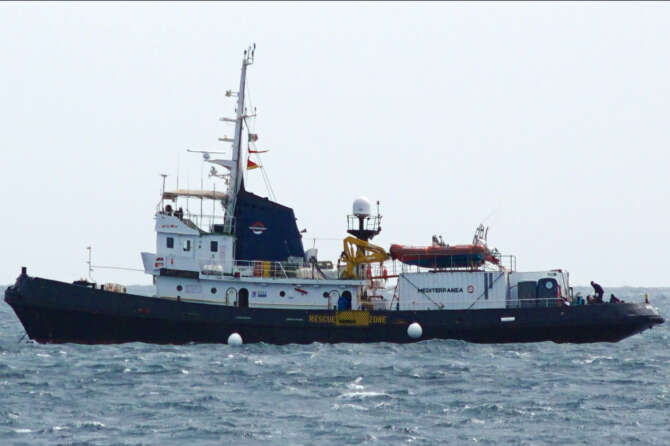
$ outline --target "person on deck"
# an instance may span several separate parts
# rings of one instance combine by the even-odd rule
[[[593,282],[595,281],[591,281],[591,285],[593,288],[595,292],[595,299],[600,301],[602,302],[604,291],[600,284]]]
[[[591,295],[587,296],[587,303],[590,304],[600,304],[604,303],[602,297],[600,297],[596,295],[592,297],[590,296]]]
[[[618,303],[622,302],[621,300],[617,298],[614,294],[611,294],[610,297],[610,303]]]

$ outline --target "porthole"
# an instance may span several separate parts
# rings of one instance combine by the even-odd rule
[[[216,294],[217,290],[216,288],[211,288],[211,292],[212,294]]]
[[[182,291],[183,289],[184,288],[180,285],[176,285],[178,286],[176,287],[177,291]]]
[[[286,293],[284,291],[280,291],[280,293],[279,293],[281,297],[284,297]]]
[[[329,297],[329,293],[328,292],[324,292],[323,295],[324,298],[328,298]]]

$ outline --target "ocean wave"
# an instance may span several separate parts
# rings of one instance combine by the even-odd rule
[[[0,444],[226,444],[482,444],[546,445],[568,444],[609,445],[670,445],[667,415],[670,399],[670,322],[615,344],[560,345],[551,343],[496,345],[481,345],[455,341],[428,341],[410,345],[378,344],[245,345],[235,350],[225,345],[162,346],[137,343],[103,346],[34,344],[22,340],[23,329],[7,305],[0,306],[0,391]],[[651,296],[663,315],[670,316],[670,298]]]

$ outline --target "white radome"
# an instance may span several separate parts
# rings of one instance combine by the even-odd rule
[[[233,333],[228,337],[227,344],[233,346],[238,346],[243,344],[242,336],[237,333]]]
[[[371,205],[370,201],[365,197],[360,197],[355,199],[353,203],[353,215],[361,217],[365,217],[370,215],[370,211]]]
[[[421,337],[422,335],[422,328],[420,324],[415,322],[408,326],[407,331],[408,336],[413,339],[417,339]]]

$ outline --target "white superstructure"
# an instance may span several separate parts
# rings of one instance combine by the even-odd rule
[[[304,259],[287,256],[285,261],[256,260],[248,261],[236,259],[237,237],[236,205],[239,194],[243,193],[243,172],[250,166],[249,153],[263,153],[249,146],[258,136],[249,132],[247,120],[255,116],[248,113],[245,103],[246,69],[253,63],[255,47],[245,52],[238,92],[227,91],[226,95],[237,97],[235,117],[221,119],[235,124],[234,138],[219,138],[225,142],[232,142],[232,159],[212,158],[218,152],[198,151],[206,162],[212,164],[210,176],[223,182],[220,188],[209,190],[180,189],[163,192],[155,217],[156,243],[155,253],[142,253],[144,271],[153,276],[158,298],[251,308],[398,310],[469,310],[518,307],[526,301],[536,305],[563,300],[571,294],[567,273],[558,270],[520,273],[496,265],[492,271],[477,267],[442,269],[429,269],[384,262],[389,257],[382,248],[370,244],[368,240],[380,232],[380,215],[372,216],[370,201],[364,197],[357,198],[353,203],[348,232],[359,237],[345,239],[343,257],[346,266],[327,266],[317,261],[317,248],[305,251]],[[178,200],[213,200],[212,215],[185,212],[177,206]],[[259,244],[268,228],[261,221],[244,223],[243,230]],[[475,237],[475,243],[486,243],[486,231],[481,224]],[[216,215],[217,204],[221,207],[220,215]],[[225,169],[221,174],[216,167]]]
[[[348,292],[352,299],[352,305],[359,305],[356,298],[364,281],[358,280],[323,279],[315,268],[302,265],[290,268],[281,262],[259,261],[237,261],[233,258],[234,236],[229,234],[205,232],[188,220],[160,212],[156,216],[156,226],[157,240],[156,253],[141,253],[145,272],[153,275],[158,297],[188,301],[263,308],[278,308],[285,307],[311,309],[332,309],[337,303],[340,296]]]

